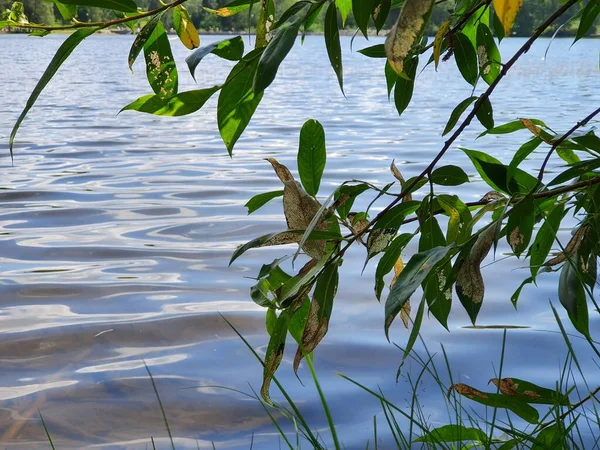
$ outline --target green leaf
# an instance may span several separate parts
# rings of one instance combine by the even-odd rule
[[[343,195],[347,196],[347,200],[341,205],[336,209],[341,218],[346,218],[350,212],[356,198],[361,194],[367,190],[370,189],[369,185],[365,183],[362,183],[357,185],[343,185],[339,187],[336,191],[334,198],[338,200],[342,194]]]
[[[471,237],[472,223],[472,217],[468,207],[455,195],[447,195],[443,194],[436,197],[436,198],[440,206],[449,217],[448,222],[448,227],[446,237],[448,243],[456,242],[459,245],[464,243]]]
[[[374,7],[372,13],[373,20],[376,28],[377,34],[384,27],[390,11],[391,7],[391,0],[375,0]]]
[[[487,442],[487,437],[485,433],[479,429],[473,428],[468,428],[462,425],[457,425],[453,424],[451,425],[446,425],[432,430],[423,436],[415,440],[415,442],[424,442],[433,444],[445,442],[457,443],[456,442],[462,443],[470,441],[474,441],[483,443]]]
[[[76,17],[77,13],[77,5],[68,5],[58,0],[48,0],[56,6],[61,16],[64,20],[69,21]]]
[[[341,48],[339,35],[337,10],[335,5],[332,1],[327,10],[325,20],[325,43],[330,63],[337,77],[340,88],[343,94],[343,72]]]
[[[430,178],[433,183],[445,186],[457,186],[469,182],[469,178],[462,168],[454,165],[448,165],[437,168],[433,172]]]
[[[243,132],[251,119],[262,98],[262,94],[255,94],[252,88],[253,81],[260,55],[263,49],[256,49],[249,53],[238,63],[234,66],[221,90],[218,101],[217,110],[217,120],[220,133],[230,155],[236,142]]]
[[[559,300],[567,312],[572,323],[575,328],[586,337],[590,338],[589,327],[589,316],[585,290],[581,281],[578,275],[579,269],[573,266],[579,263],[579,254],[575,253],[572,258],[565,263],[562,268],[559,280],[558,292]]]
[[[600,1],[596,0],[589,0],[582,12],[582,15],[577,32],[577,34],[574,43],[585,36],[592,26],[600,13]]]
[[[521,162],[525,160],[529,155],[539,147],[543,141],[539,137],[535,137],[523,144],[517,151],[513,157],[509,166],[512,170],[513,169],[519,166]]]
[[[401,255],[402,251],[410,241],[414,235],[409,233],[404,233],[395,238],[386,249],[377,266],[375,277],[375,293],[378,300],[380,300],[381,295],[384,285],[384,276],[391,272]]]
[[[137,12],[137,7],[136,3],[132,0],[60,0],[61,3],[68,5],[77,5],[91,7],[95,7],[125,12]]]
[[[352,0],[352,10],[355,21],[358,27],[361,31],[364,36],[368,38],[368,28],[373,8],[373,0]]]
[[[254,3],[259,0],[234,0],[226,5],[215,10],[207,7],[202,6],[204,10],[212,14],[222,17],[226,18],[244,11],[249,8],[251,3]]]
[[[456,106],[450,116],[450,117],[442,134],[443,136],[452,130],[457,123],[460,117],[464,112],[472,103],[478,99],[475,95],[464,100]]]
[[[416,201],[405,201],[389,209],[374,225],[374,229],[399,229],[406,217],[416,211],[422,202]]]
[[[519,257],[523,251],[527,249],[532,235],[536,217],[536,209],[534,200],[530,197],[527,197],[514,206],[510,213],[506,229],[506,235],[508,243],[517,257]]]
[[[543,404],[559,406],[569,406],[570,404],[568,396],[554,390],[542,387],[536,384],[517,378],[504,378],[500,380],[498,378],[494,378],[489,381],[497,386],[502,394],[531,404]]]
[[[432,271],[435,266],[446,257],[453,246],[447,247],[438,247],[413,255],[406,265],[404,269],[398,277],[386,300],[385,309],[385,333],[389,340],[389,327],[406,302]]]
[[[141,30],[136,37],[131,47],[129,52],[128,61],[129,69],[133,71],[132,67],[139,54],[144,47],[146,40],[150,37],[158,23],[159,23],[162,17],[163,13],[159,13],[151,18],[145,26]]]
[[[451,273],[451,265],[449,261],[444,264],[439,266],[424,284],[424,296],[428,305],[429,310],[442,326],[447,327],[447,322],[452,304],[452,294],[451,287],[447,285],[447,281],[450,277]],[[419,252],[423,252],[434,248],[446,246],[446,240],[435,216],[429,215],[421,227],[421,234],[419,242]]]
[[[274,308],[268,308],[266,315],[265,326],[267,331],[270,337],[272,335],[275,329],[275,325],[277,321],[278,316],[277,318],[276,309]]]
[[[385,48],[384,44],[378,44],[358,50],[358,53],[360,53],[368,57],[373,58],[386,58]]]
[[[192,76],[195,81],[195,69],[204,57],[211,53],[224,59],[232,61],[237,61],[242,58],[244,50],[244,44],[241,36],[235,36],[237,37],[230,38],[220,41],[211,43],[196,50],[185,59]]]
[[[283,196],[283,190],[275,191],[258,194],[251,198],[245,205],[246,208],[248,208],[248,214],[251,214],[260,208],[268,202],[273,199],[278,197]]]
[[[262,397],[267,404],[272,404],[270,398],[269,391],[270,383],[276,370],[279,366],[283,357],[288,328],[288,314],[282,313],[278,318],[273,328],[265,356],[263,375],[263,381],[260,392]]]
[[[307,295],[306,295],[300,306],[296,306],[293,312],[290,308],[288,311],[293,314],[288,322],[288,331],[299,345],[302,341],[302,336],[304,332],[311,304],[310,300]]]
[[[317,121],[310,119],[304,123],[300,133],[300,139],[297,160],[299,175],[303,186],[309,195],[316,196],[318,192],[322,175],[326,164],[326,155],[325,134],[322,125]]]
[[[516,290],[511,297],[511,301],[515,309],[517,308],[518,299],[519,299],[522,289],[528,284],[530,284],[535,281],[533,277],[529,277],[522,282]]]
[[[459,383],[452,386],[451,389],[468,398],[478,403],[495,408],[508,409],[526,421],[532,424],[538,423],[539,419],[539,412],[533,407],[519,398],[515,398],[505,395],[480,391],[463,383]]]
[[[521,120],[516,120],[485,131],[478,136],[481,137],[488,134],[508,134],[517,131],[525,129],[526,127]],[[546,124],[543,121],[535,119],[528,119],[535,125],[541,126],[547,128]]]
[[[573,141],[577,142],[578,144],[582,145],[587,148],[600,153],[600,139],[593,131],[587,132],[587,134],[573,138]]]
[[[258,95],[262,93],[274,80],[280,64],[287,55],[293,46],[300,27],[310,6],[310,3],[298,3],[291,7],[299,5],[289,17],[282,23],[273,31],[273,37],[264,50],[259,61],[254,78],[253,89],[254,93]]]
[[[144,53],[146,64],[146,72],[149,83],[155,93],[164,101],[177,94],[178,86],[178,75],[176,65],[172,53],[168,37],[161,22],[158,22],[150,35],[144,44]]]
[[[476,112],[476,116],[480,123],[487,129],[492,129],[494,126],[493,110],[492,105],[489,98],[485,98],[481,103],[478,108]]]
[[[530,270],[534,280],[540,268],[545,261],[554,243],[555,238],[565,213],[564,204],[557,204],[545,218],[543,223],[539,230],[531,247],[529,252],[530,256]]]
[[[30,95],[28,99],[25,107],[21,113],[12,129],[9,140],[9,144],[11,159],[13,156],[13,150],[14,140],[21,124],[43,90],[53,77],[64,62],[78,45],[87,37],[97,31],[97,28],[87,28],[77,30],[72,34],[62,43]]]
[[[551,186],[564,183],[570,180],[581,176],[596,169],[600,168],[600,159],[596,158],[582,161],[572,166],[566,170],[561,173],[548,183],[548,186]]]
[[[399,115],[401,115],[408,106],[412,98],[414,87],[414,81],[418,64],[418,58],[414,57],[406,61],[404,66],[406,78],[400,76],[398,77],[395,85],[394,96],[395,105]]]
[[[460,32],[455,34],[453,38],[454,42],[454,52],[456,63],[461,74],[466,81],[473,86],[476,84],[479,72],[478,71],[477,54],[473,45],[467,36]]]
[[[477,32],[476,43],[479,62],[479,68],[481,76],[486,83],[490,85],[494,82],[501,72],[501,56],[489,27],[485,23],[480,23],[477,27]]]
[[[269,300],[268,294],[270,289],[270,285],[267,279],[260,279],[257,284],[251,287],[250,291],[250,295],[252,299],[256,304],[260,306],[269,308],[273,306],[273,301]]]
[[[388,100],[390,100],[391,93],[393,88],[394,88],[396,82],[399,77],[394,70],[386,60],[385,69],[385,75],[387,88]]]
[[[492,189],[510,194],[518,193],[525,194],[529,192],[537,183],[537,179],[528,173],[516,167],[509,172],[509,168],[496,159],[485,153],[461,148],[467,155],[482,178]]]
[[[415,320],[413,322],[413,326],[406,346],[404,349],[403,356],[398,370],[396,379],[397,383],[401,374],[401,370],[406,359],[412,350],[416,341],[419,336],[421,326],[425,308],[426,301],[421,300],[419,307],[415,316]]]
[[[335,3],[337,7],[340,12],[342,20],[342,26],[344,26],[347,18],[349,14],[352,10],[352,0],[335,0]]]
[[[165,103],[159,95],[149,95],[143,96],[122,108],[120,112],[127,110],[132,110],[162,116],[181,116],[190,114],[199,110],[213,94],[221,88],[220,86],[213,86],[213,87],[205,89],[182,92],[170,98]]]
[[[200,43],[200,39],[198,33],[186,8],[182,5],[179,5],[173,9],[173,26],[180,40],[184,46],[191,50],[199,47]]]
[[[337,265],[331,264],[325,268],[322,274],[318,277],[306,323],[302,337],[301,344],[296,353],[293,365],[294,370],[296,373],[304,354],[308,354],[312,353],[328,331],[328,326],[333,307],[334,300],[337,290],[339,278]]]

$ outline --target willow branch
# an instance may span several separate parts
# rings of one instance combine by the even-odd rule
[[[74,29],[95,27],[106,28],[111,26],[141,19],[147,17],[155,15],[183,3],[188,0],[176,0],[173,2],[162,6],[158,8],[135,15],[123,18],[121,18],[105,22],[78,22],[67,25],[55,26],[50,26],[35,24],[11,25],[13,28],[34,29],[38,29],[48,31],[53,31]]]

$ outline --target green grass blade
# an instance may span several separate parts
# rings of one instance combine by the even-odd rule
[[[168,435],[171,443],[172,450],[176,450],[171,431],[168,422],[167,418],[157,387],[149,368],[144,361],[144,365],[149,376],[152,384],[153,389],[157,398],[158,402]]]

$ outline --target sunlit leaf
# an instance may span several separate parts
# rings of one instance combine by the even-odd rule
[[[128,59],[129,69],[132,70],[133,65],[139,54],[142,50],[147,40],[152,34],[155,28],[160,21],[163,13],[159,13],[152,17],[148,22],[141,30],[137,35],[131,47],[129,52]]]
[[[433,56],[435,68],[436,72],[438,67],[442,49],[442,44],[445,37],[449,29],[451,24],[451,20],[447,20],[441,24],[438,30],[434,39],[433,50]]]
[[[484,81],[489,85],[493,83],[499,75],[501,70],[501,56],[495,42],[492,34],[488,26],[483,23],[479,23],[477,30],[476,44],[480,73]]]
[[[143,96],[122,108],[121,112],[127,110],[132,110],[162,116],[181,116],[190,114],[199,110],[214,93],[220,89],[220,86],[214,86],[211,88],[182,92],[172,97],[165,101],[158,95],[149,95]]]
[[[150,35],[144,44],[144,53],[146,65],[146,72],[149,83],[153,90],[161,99],[165,101],[176,94],[178,89],[178,74],[168,37],[161,22],[158,22]]]
[[[511,30],[515,21],[519,10],[523,4],[523,0],[493,0],[494,11],[499,19],[503,26],[505,36],[509,36]]]
[[[132,0],[60,0],[61,3],[69,5],[77,5],[91,7],[95,7],[125,12],[137,12],[137,7],[136,3]]]
[[[198,33],[186,8],[182,5],[179,5],[173,9],[173,26],[183,45],[189,49],[194,49],[200,46],[200,39]]]
[[[249,8],[250,4],[255,2],[259,0],[234,0],[226,5],[215,10],[207,7],[202,8],[207,11],[220,17],[229,17],[233,15],[237,14]]]
[[[342,26],[344,26],[347,18],[349,14],[352,10],[352,0],[335,0],[335,3],[337,7],[340,12],[342,21]]]
[[[255,48],[265,47],[268,43],[270,39],[270,35],[275,23],[275,5],[273,0],[259,0],[260,6],[260,12],[255,35]]]

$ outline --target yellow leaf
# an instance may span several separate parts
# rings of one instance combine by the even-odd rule
[[[184,46],[191,50],[199,47],[200,43],[199,34],[191,20],[191,18],[186,8],[180,5],[173,10],[173,17],[174,27],[180,39]]]
[[[515,21],[517,14],[519,10],[523,4],[523,0],[493,0],[494,9],[498,18],[502,24],[504,28],[504,32],[505,36],[509,36],[510,31]]]
[[[441,51],[443,40],[450,26],[451,22],[452,21],[448,20],[441,25],[435,37],[433,47],[433,53],[436,72],[438,66],[440,57],[441,55]]]

